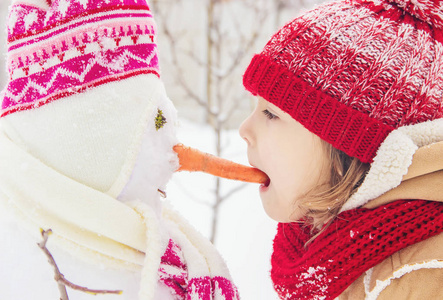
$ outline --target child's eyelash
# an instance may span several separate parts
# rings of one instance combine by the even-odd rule
[[[275,118],[279,118],[277,116],[272,113],[268,110],[266,109],[267,110],[263,110],[263,114],[269,119],[271,120]]]

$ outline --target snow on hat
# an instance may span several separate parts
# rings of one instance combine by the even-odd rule
[[[121,192],[131,174],[144,137],[147,131],[154,136],[160,127],[173,125],[176,111],[165,93],[160,77],[156,39],[156,25],[146,0],[14,0],[10,8],[7,26],[7,65],[10,79],[2,93],[1,124],[8,137],[45,163],[63,174],[89,186],[115,196]],[[169,147],[172,154],[172,143]]]
[[[372,0],[346,0],[320,6],[282,27],[270,40],[260,54],[255,55],[244,75],[244,84],[247,90],[266,99],[286,112],[312,132],[342,151],[365,162],[372,162],[381,144],[391,131],[403,126],[443,118],[443,34],[443,2],[439,0],[424,0],[418,1],[398,0],[386,1]]]

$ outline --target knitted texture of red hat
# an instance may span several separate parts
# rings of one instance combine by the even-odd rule
[[[443,3],[439,0],[428,0],[412,1],[402,0],[382,1],[349,0],[323,5],[295,19],[280,29],[269,41],[262,52],[254,56],[244,75],[244,85],[252,94],[262,97],[282,109],[312,132],[342,151],[365,162],[372,162],[380,145],[391,131],[402,126],[443,118],[443,34]]]
[[[280,299],[334,299],[338,296],[363,273],[399,250],[438,234],[443,231],[443,204],[438,202],[415,200],[396,201],[372,210],[366,209],[358,209],[344,212],[317,238],[305,248],[305,243],[312,237],[308,228],[299,223],[280,223],[274,242],[271,277]]]

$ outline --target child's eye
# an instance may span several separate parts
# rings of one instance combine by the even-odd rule
[[[269,119],[271,120],[279,117],[277,117],[277,116],[272,113],[269,110],[265,109],[267,110],[263,110],[263,114]]]

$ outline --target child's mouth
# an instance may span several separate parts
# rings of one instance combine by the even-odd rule
[[[260,185],[260,192],[266,192],[268,189],[271,182],[272,181],[268,178],[270,177],[268,177],[267,181],[264,183]]]

